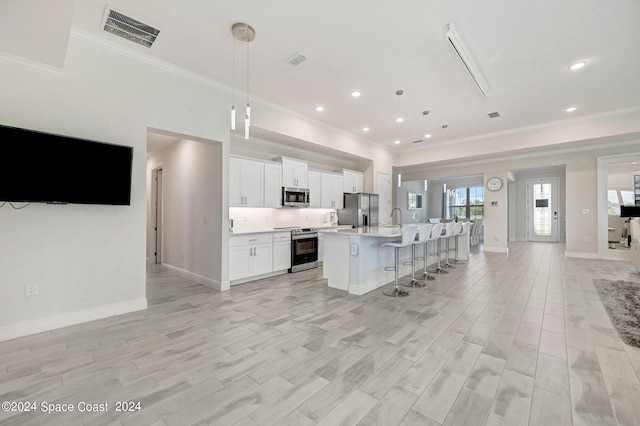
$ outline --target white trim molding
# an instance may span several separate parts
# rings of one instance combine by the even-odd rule
[[[600,259],[599,255],[597,253],[579,252],[571,252],[565,251],[565,257],[572,258],[593,259]]]
[[[227,285],[219,281],[188,271],[166,263],[162,263],[162,266],[176,273],[184,278],[214,289],[221,291],[229,290],[230,287],[227,281]]]
[[[54,316],[8,326],[0,328],[0,342],[44,332],[106,318],[147,309],[147,298],[141,298],[125,302],[74,312]]]

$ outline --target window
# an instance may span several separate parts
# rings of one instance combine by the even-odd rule
[[[634,192],[630,191],[620,190],[621,191],[613,190],[607,190],[608,200],[608,215],[613,216],[620,216],[620,205],[629,206],[635,206]]]
[[[461,188],[457,188],[449,191],[448,210],[449,216],[447,217],[452,218],[456,217],[461,218],[468,218],[472,220],[483,218],[484,212],[484,187],[480,186],[479,187]]]

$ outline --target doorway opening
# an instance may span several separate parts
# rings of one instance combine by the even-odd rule
[[[549,178],[527,179],[527,204],[528,208],[527,221],[527,227],[528,241],[537,242],[558,242],[559,227],[558,178]]]
[[[151,263],[158,264],[162,263],[162,215],[163,211],[162,194],[162,166],[161,166],[152,170],[151,195],[151,202],[152,210],[151,218],[152,222],[151,227],[153,234],[152,240],[153,242]]]

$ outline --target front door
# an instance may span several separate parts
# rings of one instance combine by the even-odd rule
[[[559,215],[558,190],[558,178],[538,178],[527,180],[527,185],[528,195],[527,199],[528,211],[527,219],[528,225],[528,241],[551,242],[558,242]]]

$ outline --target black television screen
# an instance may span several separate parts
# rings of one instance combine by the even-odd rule
[[[0,201],[58,203],[123,205],[130,205],[132,160],[133,148],[119,145],[98,142],[0,125]]]
[[[640,217],[640,206],[621,206],[621,217]]]

